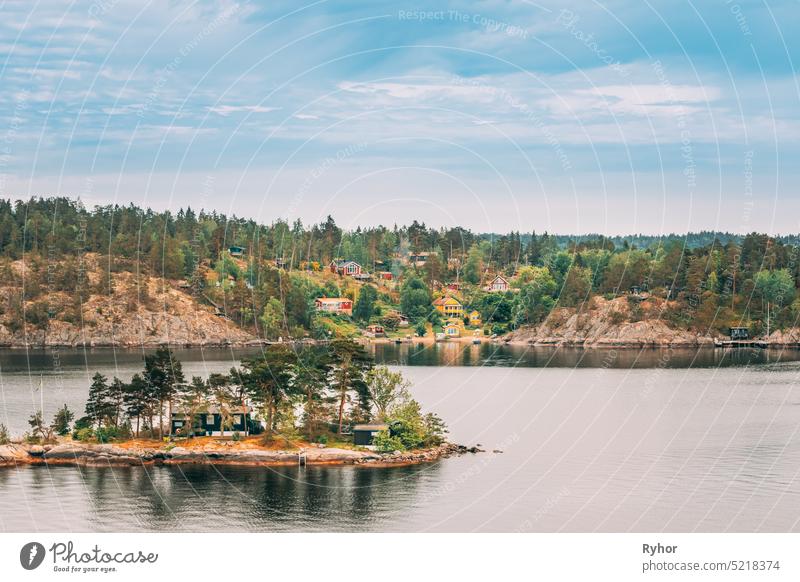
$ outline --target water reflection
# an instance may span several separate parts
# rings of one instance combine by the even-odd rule
[[[435,480],[440,466],[433,464],[420,467],[377,469],[358,467],[288,467],[268,468],[195,465],[135,467],[24,467],[0,470],[0,510],[3,531],[354,531],[394,529],[394,523],[414,505],[418,497],[420,483]]]

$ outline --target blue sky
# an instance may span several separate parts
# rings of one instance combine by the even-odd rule
[[[798,78],[800,5],[795,2],[726,1],[536,2],[213,2],[97,0],[93,2],[4,2],[0,31],[0,76],[5,97],[0,104],[0,197],[57,194],[80,197],[87,203],[134,202],[159,208],[206,207],[270,222],[278,217],[314,222],[331,213],[342,226],[402,223],[416,219],[438,226],[462,225],[481,231],[535,230],[568,233],[661,233],[708,229],[799,233],[800,82]]]

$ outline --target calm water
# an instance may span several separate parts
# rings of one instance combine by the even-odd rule
[[[153,530],[224,531],[694,531],[800,531],[800,366],[794,353],[735,352],[531,350],[453,344],[431,347],[383,345],[375,348],[377,359],[398,365],[412,381],[415,397],[446,420],[456,443],[481,444],[488,452],[410,468],[375,469],[347,467],[318,468],[150,467],[119,468],[29,467],[0,470],[0,529],[7,531],[130,531]],[[142,366],[140,352],[59,352],[55,366],[53,353],[6,351],[0,354],[3,422],[20,433],[19,418],[44,403],[45,412],[64,402],[81,410],[89,378],[95,370],[127,377]],[[189,375],[229,370],[238,354],[205,350],[180,353]]]

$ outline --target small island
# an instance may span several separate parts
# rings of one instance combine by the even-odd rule
[[[228,465],[265,466],[297,464],[391,466],[428,462],[447,456],[480,450],[446,442],[446,424],[434,413],[423,414],[420,404],[410,396],[408,380],[385,366],[376,366],[361,344],[344,338],[325,345],[269,346],[260,355],[245,359],[228,373],[185,380],[181,363],[169,348],[161,347],[144,357],[144,369],[126,381],[95,373],[88,391],[84,417],[78,418],[65,404],[47,425],[40,410],[33,413],[28,421],[31,430],[12,442],[6,427],[0,424],[0,466],[33,465],[63,465],[110,466],[194,463]]]

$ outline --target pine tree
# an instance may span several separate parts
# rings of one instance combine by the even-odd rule
[[[85,408],[85,413],[99,428],[109,412],[109,388],[106,377],[99,372],[93,375]]]

